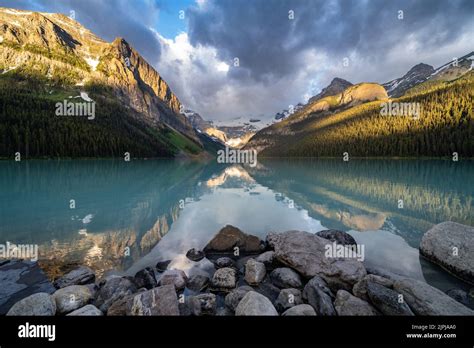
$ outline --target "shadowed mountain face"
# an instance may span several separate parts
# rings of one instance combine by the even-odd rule
[[[427,80],[435,71],[433,67],[424,63],[420,63],[412,68],[402,77],[383,84],[387,91],[390,97],[399,97],[403,95],[407,90]]]

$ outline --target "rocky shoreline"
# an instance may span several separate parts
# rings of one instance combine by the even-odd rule
[[[133,316],[137,315],[194,316],[212,315],[223,316],[322,316],[427,315],[474,315],[471,308],[474,295],[474,287],[468,292],[454,288],[446,294],[424,282],[395,274],[384,270],[367,268],[358,258],[327,254],[328,245],[343,246],[344,251],[357,245],[355,239],[345,232],[334,230],[321,231],[315,234],[299,231],[289,231],[277,234],[269,233],[264,241],[229,225],[222,228],[202,250],[192,249],[185,254],[188,259],[198,263],[206,257],[215,267],[211,275],[196,274],[189,277],[182,269],[168,269],[170,261],[160,261],[153,267],[146,267],[132,276],[108,276],[99,281],[91,268],[81,266],[51,283],[42,278],[37,265],[21,261],[5,261],[0,264],[0,284],[10,284],[3,288],[0,300],[1,314],[20,316],[30,315],[37,316],[67,315],[72,316]],[[435,226],[424,235],[420,248],[420,253],[472,285],[474,232],[472,227],[447,222]]]

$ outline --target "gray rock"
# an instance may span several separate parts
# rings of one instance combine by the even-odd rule
[[[129,315],[140,316],[178,316],[179,314],[178,299],[174,285],[170,284],[168,285],[160,286],[144,292],[135,295],[132,300],[132,303]]]
[[[188,279],[185,272],[181,270],[167,270],[162,274],[160,278],[159,285],[163,286],[164,285],[170,285],[170,284],[175,286],[176,290],[180,290],[184,288],[186,285],[187,279]]]
[[[365,267],[361,262],[351,258],[338,258],[326,257],[326,245],[331,242],[327,240],[311,233],[298,231],[290,231],[278,234],[271,233],[266,237],[269,244],[275,250],[275,256],[279,261],[297,271],[306,278],[311,278],[318,275],[326,281],[331,290],[336,291],[340,289],[351,290],[354,284],[361,280],[366,274]]]
[[[228,257],[221,257],[217,259],[214,264],[217,269],[226,267],[235,268],[236,266],[234,260]]]
[[[254,291],[249,291],[243,298],[240,302],[236,308],[235,312],[236,316],[278,316],[278,313],[268,298]]]
[[[278,263],[274,256],[274,251],[268,251],[259,255],[255,260],[264,264],[267,270],[273,270],[273,269],[278,267]]]
[[[429,260],[439,265],[448,271],[467,282],[474,284],[474,227],[460,224],[453,222],[444,222],[434,226],[423,235],[420,245],[420,253]]]
[[[92,295],[88,287],[83,285],[72,285],[67,287],[59,289],[55,292],[52,296],[56,304],[57,312],[59,314],[65,314],[73,311],[84,306],[90,302],[92,298]]]
[[[205,256],[204,252],[196,249],[194,248],[191,249],[187,251],[186,256],[189,260],[197,262],[203,259]]]
[[[210,280],[209,277],[205,276],[206,275],[196,274],[198,275],[191,276],[188,280],[186,286],[189,289],[196,292],[199,292],[205,289],[208,285]]]
[[[356,243],[355,239],[352,236],[345,232],[337,230],[332,229],[328,229],[330,230],[326,230],[315,233],[320,237],[326,239],[332,242],[336,242],[337,244],[346,245],[355,245]]]
[[[394,282],[394,290],[403,295],[404,300],[411,308],[416,315],[469,315],[474,315],[474,311],[453,299],[439,290],[423,282],[408,278],[405,278]]]
[[[255,291],[263,295],[269,299],[272,303],[274,303],[278,297],[280,293],[281,289],[272,284],[272,283],[266,281],[261,283],[260,282],[259,286],[254,288],[254,292]]]
[[[233,290],[228,294],[226,295],[225,299],[225,303],[227,307],[234,311],[239,303],[242,299],[249,291],[254,291],[252,290],[254,289],[249,286],[242,286]]]
[[[367,294],[371,302],[379,311],[385,315],[398,316],[413,316],[414,314],[411,309],[399,295],[400,294],[377,283],[369,282],[367,284]]]
[[[94,283],[95,279],[95,274],[93,270],[86,266],[82,266],[76,269],[75,269],[61,277],[54,282],[54,286],[57,288],[63,288],[72,285],[84,285]]]
[[[234,311],[230,310],[228,307],[224,306],[225,307],[218,307],[216,310],[216,316],[232,316],[234,315]]]
[[[447,291],[446,290],[446,294],[457,301],[457,302],[461,303],[466,306],[473,306],[474,304],[473,298],[469,296],[468,292],[460,289],[451,289]]]
[[[245,234],[239,229],[231,225],[227,225],[218,232],[209,243],[205,246],[204,251],[207,254],[211,254],[234,253],[234,248],[237,247],[240,255],[255,253],[260,253],[264,249],[264,244],[258,237]]]
[[[192,313],[196,316],[209,315],[216,315],[216,295],[210,293],[201,294],[190,298],[190,305]]]
[[[336,295],[334,306],[336,311],[339,316],[370,316],[381,315],[378,311],[367,302],[359,298],[354,296],[348,292],[344,290],[339,290]]]
[[[272,271],[270,275],[271,280],[274,285],[280,288],[302,288],[302,283],[301,278],[298,273],[289,268],[286,267],[282,268],[278,268]]]
[[[305,286],[303,292],[303,299],[311,305],[314,309],[318,315],[328,316],[332,316],[337,315],[333,304],[334,295],[328,287],[326,282],[318,276],[314,276]]]
[[[224,268],[217,269],[212,278],[211,283],[213,290],[220,291],[229,291],[234,288],[235,288],[236,284],[236,269],[226,267]]]
[[[370,282],[376,283],[386,287],[387,288],[392,289],[393,287],[393,280],[386,278],[373,274],[369,274],[366,276],[361,280],[355,284],[352,291],[355,296],[360,298],[366,301],[369,301],[369,298],[367,294],[367,283]]]
[[[307,304],[301,304],[296,306],[295,306],[285,311],[282,315],[283,316],[315,316],[317,315],[313,307]]]
[[[101,284],[101,286],[97,293],[95,304],[102,312],[106,313],[111,305],[115,302],[128,295],[135,293],[137,290],[135,284],[128,279],[120,277],[111,277]]]
[[[303,303],[302,299],[302,295],[300,290],[296,289],[288,288],[290,289],[282,289],[279,294],[278,297],[274,303],[275,307],[276,308],[278,312],[283,312],[290,308]]]
[[[12,306],[6,315],[9,316],[54,316],[56,313],[56,303],[48,293],[35,293],[19,301]]]
[[[245,269],[245,280],[248,284],[253,285],[257,285],[261,282],[262,282],[265,277],[266,273],[266,269],[264,264],[253,259],[249,259],[246,264]]]
[[[139,271],[135,274],[134,279],[134,283],[136,284],[137,288],[142,288],[151,289],[157,286],[157,281],[156,279],[154,270],[150,267],[146,267],[146,268]]]
[[[122,297],[110,305],[107,311],[107,316],[125,316],[127,315],[131,312],[131,308],[133,304],[133,298],[139,293],[147,291],[145,288],[141,288],[143,289],[138,290],[138,292],[129,294]]]
[[[69,316],[103,316],[103,314],[98,308],[91,304],[89,304],[72,312],[66,315]]]
[[[36,293],[53,293],[56,289],[46,276],[39,266],[37,262],[16,260],[10,261],[0,261],[0,315],[4,315],[13,305],[22,299]]]

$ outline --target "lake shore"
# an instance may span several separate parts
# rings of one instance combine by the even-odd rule
[[[81,266],[50,283],[45,276],[32,290],[32,294],[18,293],[9,300],[8,315],[110,315],[171,315],[278,316],[318,316],[429,315],[474,315],[473,307],[474,287],[468,292],[458,289],[452,289],[446,294],[424,282],[406,277],[378,268],[365,267],[361,259],[363,251],[352,236],[342,231],[327,230],[316,233],[293,231],[267,235],[265,240],[245,233],[235,227],[228,225],[221,229],[202,250],[190,249],[186,254],[187,259],[197,263],[205,260],[213,264],[214,270],[213,275],[197,274],[190,276],[178,268],[168,269],[171,260],[157,260],[156,267],[146,267],[132,276],[110,275],[98,280],[93,270],[85,266]],[[431,252],[431,259],[472,284],[471,273],[467,272],[473,260],[459,252],[459,258],[440,260],[439,253]],[[426,233],[427,240],[439,240],[438,246],[442,247],[441,235],[447,231],[457,231],[460,240],[465,244],[471,242],[472,227],[451,223],[442,223]],[[0,273],[19,268],[21,261],[5,261],[0,264]],[[42,271],[36,265],[30,263],[28,271],[39,280]],[[428,255],[431,251],[424,241],[422,253]],[[456,266],[449,267],[454,261]]]

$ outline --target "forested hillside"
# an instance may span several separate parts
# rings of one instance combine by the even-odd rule
[[[421,113],[419,118],[401,115],[391,116],[381,116],[381,102],[377,101],[365,103],[348,109],[315,113],[298,122],[289,125],[283,130],[278,128],[286,125],[275,124],[272,128],[258,133],[247,146],[248,148],[256,144],[262,145],[261,156],[295,156],[299,157],[340,156],[345,152],[352,156],[362,157],[369,156],[452,156],[452,152],[458,152],[459,156],[468,157],[474,156],[474,120],[473,116],[474,94],[474,74],[470,72],[458,80],[447,82],[443,81],[435,82],[429,81],[410,90],[405,96],[391,101],[401,103],[420,103]]]

